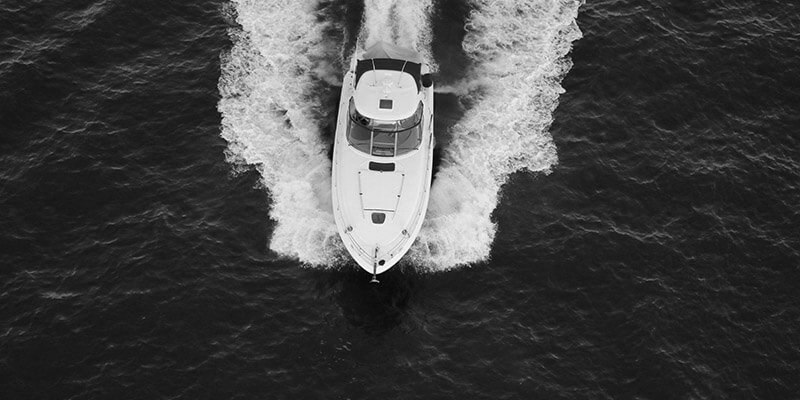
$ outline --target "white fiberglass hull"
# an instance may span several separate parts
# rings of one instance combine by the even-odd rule
[[[428,206],[432,175],[433,151],[435,144],[433,133],[433,85],[419,87],[418,100],[423,106],[421,139],[416,150],[394,156],[377,156],[360,150],[349,141],[347,130],[351,121],[349,110],[356,88],[355,59],[350,69],[344,77],[334,144],[332,171],[332,202],[337,229],[347,250],[358,265],[371,274],[380,274],[394,266],[407,252],[419,234]]]

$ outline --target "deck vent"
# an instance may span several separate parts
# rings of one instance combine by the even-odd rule
[[[392,109],[393,107],[393,101],[389,99],[380,99],[379,104],[379,108],[382,109]]]
[[[393,163],[388,163],[370,162],[369,165],[369,170],[375,171],[386,172],[391,172],[395,171],[395,164]]]
[[[372,222],[375,224],[382,224],[384,223],[386,218],[386,214],[382,213],[372,213],[371,216]]]

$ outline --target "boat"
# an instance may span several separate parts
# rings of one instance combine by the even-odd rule
[[[333,150],[332,167],[332,201],[337,230],[348,252],[360,267],[372,275],[372,282],[378,282],[377,276],[394,266],[408,251],[419,234],[428,206],[432,174],[435,141],[433,129],[433,83],[429,66],[416,51],[385,42],[378,42],[353,56],[350,66],[343,79]]]

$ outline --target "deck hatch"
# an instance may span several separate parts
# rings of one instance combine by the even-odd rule
[[[386,213],[374,212],[371,215],[372,222],[375,224],[382,224],[385,222],[386,218]]]
[[[362,210],[372,212],[395,212],[397,207],[402,190],[404,178],[404,174],[396,172],[383,172],[367,170],[363,170],[358,173],[359,179],[359,191],[362,202]]]

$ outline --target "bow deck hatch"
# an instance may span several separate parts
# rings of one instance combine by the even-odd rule
[[[366,170],[361,170],[359,173],[359,189],[361,200],[362,210],[381,210],[394,212],[397,208],[401,193],[405,174],[398,172],[385,172]]]

